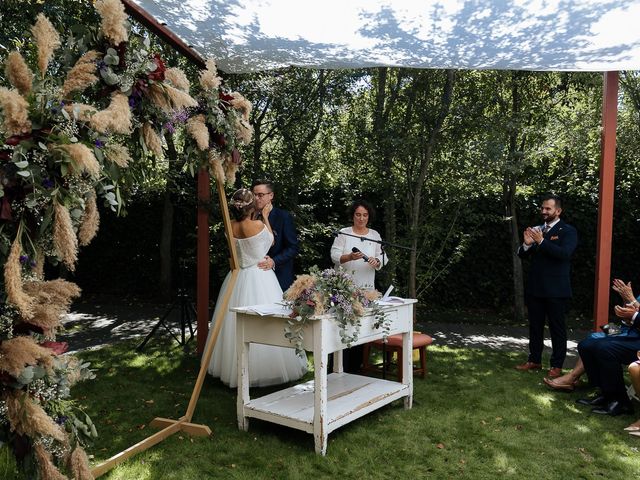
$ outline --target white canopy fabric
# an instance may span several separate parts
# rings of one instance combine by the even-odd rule
[[[216,59],[220,69],[230,73],[250,72],[293,65],[317,68],[353,68],[379,66],[398,66],[422,68],[492,69],[582,71],[640,70],[640,0],[273,0],[133,0],[204,57]]]

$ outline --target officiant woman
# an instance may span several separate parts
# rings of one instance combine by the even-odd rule
[[[352,226],[341,229],[334,240],[331,250],[331,257],[336,269],[341,267],[353,276],[356,285],[362,288],[375,289],[375,273],[387,263],[386,252],[383,256],[380,234],[375,230],[368,227],[369,223],[374,220],[375,213],[373,207],[366,201],[361,199],[355,201],[348,210],[348,215],[352,222]],[[357,346],[344,351],[344,371],[351,373],[359,373],[362,363],[362,346]]]

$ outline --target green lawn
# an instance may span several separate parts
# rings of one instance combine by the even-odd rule
[[[640,473],[640,438],[630,436],[621,430],[636,417],[610,418],[590,415],[587,409],[575,405],[575,399],[590,393],[586,390],[570,394],[549,392],[542,384],[543,373],[519,373],[511,367],[521,358],[517,353],[431,347],[429,352],[427,380],[415,379],[414,409],[405,411],[400,400],[330,434],[327,457],[315,455],[312,435],[252,419],[249,433],[239,431],[236,426],[235,392],[207,377],[193,421],[206,424],[213,430],[212,438],[191,438],[183,433],[175,435],[106,474],[105,479],[172,479],[247,478],[364,478],[368,479],[409,478],[446,478],[493,479],[499,477],[537,479],[632,479]],[[198,360],[166,346],[149,348],[145,355],[136,354],[130,343],[81,354],[94,365],[98,378],[73,390],[95,422],[101,437],[88,450],[96,464],[154,433],[146,424],[156,416],[176,419],[185,413],[197,372]],[[6,449],[0,456],[0,478],[15,478],[6,465]]]

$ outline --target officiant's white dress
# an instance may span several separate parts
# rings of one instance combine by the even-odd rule
[[[261,270],[256,264],[264,258],[273,241],[273,234],[265,227],[259,234],[243,239],[235,239],[240,269],[235,287],[229,301],[228,308],[277,302],[282,300],[283,293],[273,270]],[[251,386],[264,386],[280,384],[298,379],[307,372],[307,361],[295,353],[295,349],[256,344],[250,344],[249,353],[249,374]],[[236,313],[228,311],[224,318],[224,322],[216,343],[208,369],[210,374],[221,379],[223,383],[233,388],[237,387],[236,320]],[[228,287],[231,274],[229,273],[225,279],[220,291],[213,316],[215,320],[221,301]],[[211,339],[214,324],[211,322],[207,345]]]

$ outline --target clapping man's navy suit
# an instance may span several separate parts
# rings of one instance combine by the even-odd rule
[[[268,269],[273,268],[280,285],[285,292],[294,281],[294,260],[298,253],[299,249],[297,234],[292,215],[287,211],[273,207],[269,215],[269,220],[274,236],[274,243],[264,260],[258,263],[259,268]],[[274,195],[272,183],[267,180],[255,180],[252,186],[252,190],[256,199],[256,211],[261,212],[265,205],[272,203]]]
[[[550,195],[543,199],[541,211],[545,224],[540,227],[527,228],[524,233],[524,242],[517,252],[520,258],[529,258],[531,262],[527,285],[525,290],[530,324],[529,353],[528,361],[515,368],[522,370],[541,369],[545,320],[548,320],[552,343],[552,352],[550,363],[549,377],[559,377],[566,355],[566,347],[567,339],[565,317],[569,299],[572,295],[570,278],[571,268],[571,257],[577,245],[577,234],[576,229],[559,218],[562,211],[560,198]]]

